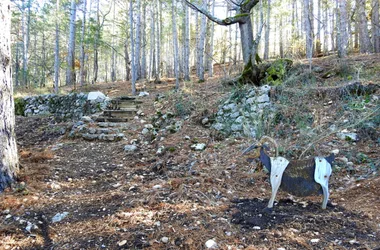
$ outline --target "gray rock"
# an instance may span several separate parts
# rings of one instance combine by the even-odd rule
[[[264,94],[256,98],[256,100],[258,103],[262,103],[269,102],[270,100],[268,95],[266,94]]]
[[[240,112],[235,112],[230,115],[230,116],[232,119],[236,118],[240,116]]]
[[[209,122],[209,118],[207,117],[206,117],[202,119],[201,123],[204,125],[205,125]]]
[[[61,213],[57,213],[52,219],[52,223],[60,222],[62,220],[66,217],[67,217],[69,213],[68,212],[65,212]]]
[[[264,85],[259,88],[259,93],[261,94],[265,94],[269,93],[269,92],[271,89],[272,88],[268,85]]]
[[[91,141],[95,140],[99,138],[99,135],[93,134],[84,134],[83,133],[82,138],[86,140]]]
[[[90,123],[94,121],[88,116],[82,116],[81,118],[81,122],[82,121],[86,123]]]
[[[197,151],[201,151],[205,150],[206,146],[206,144],[202,143],[196,143],[198,144],[191,145],[191,148]]]
[[[91,134],[96,134],[97,130],[96,128],[92,128],[92,127],[88,129],[88,133]]]
[[[232,124],[231,129],[232,131],[236,132],[237,131],[241,131],[243,128],[242,124]]]
[[[252,98],[248,98],[246,101],[247,104],[254,104],[256,100],[254,97],[250,97]]]
[[[124,151],[129,152],[134,152],[138,149],[136,145],[125,145],[124,147]]]
[[[213,128],[219,131],[222,130],[223,130],[224,126],[222,123],[217,123],[213,125]]]
[[[147,128],[144,128],[141,133],[143,134],[141,135],[146,135],[151,131]]]
[[[340,133],[337,133],[337,137],[341,140],[347,140],[354,141],[358,141],[358,138],[357,133],[342,132],[338,132]]]
[[[90,92],[87,97],[87,100],[92,101],[96,101],[100,102],[104,100],[105,100],[106,96],[101,92],[97,91],[95,92]]]

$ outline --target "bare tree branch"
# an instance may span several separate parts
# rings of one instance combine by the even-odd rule
[[[237,15],[233,17],[228,17],[224,19],[220,19],[212,15],[208,10],[201,7],[196,4],[191,2],[188,0],[184,0],[185,3],[191,8],[203,14],[209,19],[214,22],[220,25],[224,25],[225,26],[237,23],[245,23],[247,18],[249,18],[249,11],[248,13],[244,13]]]

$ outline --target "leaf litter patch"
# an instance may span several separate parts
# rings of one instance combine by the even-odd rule
[[[296,202],[291,199],[283,199],[276,203],[272,210],[267,210],[268,199],[263,199],[255,198],[253,199],[237,199],[231,200],[233,205],[229,208],[232,213],[231,222],[241,226],[242,231],[248,232],[268,229],[269,230],[279,230],[290,229],[301,235],[307,235],[311,232],[317,235],[322,235],[323,240],[317,244],[323,244],[323,242],[334,242],[344,246],[350,247],[359,246],[361,242],[372,242],[376,244],[377,240],[375,229],[368,223],[369,219],[368,216],[348,211],[342,207],[333,205],[329,202],[326,210],[321,209],[319,203],[305,202]]]

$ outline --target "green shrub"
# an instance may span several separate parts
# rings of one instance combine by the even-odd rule
[[[24,116],[26,104],[26,101],[22,98],[15,98],[14,100],[15,114],[18,115]]]

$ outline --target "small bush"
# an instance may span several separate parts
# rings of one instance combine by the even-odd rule
[[[14,100],[15,114],[17,115],[24,116],[26,104],[25,100],[22,98],[15,98]]]

